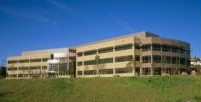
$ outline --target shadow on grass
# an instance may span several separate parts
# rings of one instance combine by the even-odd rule
[[[2,97],[13,93],[14,92],[0,92],[0,97]]]

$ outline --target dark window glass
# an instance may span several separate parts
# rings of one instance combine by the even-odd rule
[[[169,45],[163,44],[162,47],[162,51],[168,52],[171,51],[171,46]]]
[[[172,46],[172,52],[179,53],[177,52],[181,52],[180,51],[179,47],[175,46]]]
[[[82,71],[78,71],[77,73],[78,75],[82,75]]]
[[[52,59],[54,59],[54,55],[52,53],[50,57]]]
[[[142,74],[145,75],[150,75],[151,73],[151,68],[142,68]]]
[[[159,55],[153,55],[153,62],[158,63],[162,62],[161,61],[161,56]]]
[[[116,74],[121,73],[132,73],[132,68],[115,68],[115,72]]]
[[[135,44],[135,49],[140,50],[140,45],[139,44]]]
[[[97,70],[85,70],[84,73],[84,75],[95,75],[97,72]]]
[[[30,59],[30,62],[41,62],[41,58],[37,58],[39,59]]]
[[[10,67],[9,66],[8,71],[12,71],[17,70],[17,67]]]
[[[47,66],[42,66],[42,69],[45,69],[43,70],[47,69]]]
[[[83,63],[80,61],[81,62],[77,62],[78,67],[79,66],[82,66]]]
[[[180,58],[178,57],[173,56],[172,59],[172,64],[179,64],[180,62]]]
[[[161,51],[161,45],[159,44],[152,44],[152,50],[155,51]]]
[[[185,49],[184,48],[180,48],[180,53],[184,54],[185,53]]]
[[[181,57],[180,60],[180,64],[185,65],[185,60],[187,60],[183,57]]]
[[[19,62],[16,60],[10,60],[9,59],[8,64],[14,64]]]
[[[171,63],[171,56],[162,56],[161,64],[162,63]]]
[[[100,59],[100,64],[109,63],[113,63],[113,58],[103,58],[105,59]]]
[[[113,69],[99,69],[99,73],[102,74],[113,74]]]
[[[145,44],[143,45],[142,46],[142,51],[150,51],[151,49],[151,45],[149,44]]]
[[[151,56],[143,56],[142,58],[142,62],[145,63],[150,63],[151,61]]]
[[[98,49],[98,53],[102,53],[113,52],[113,47],[108,47],[106,48]]]
[[[38,70],[42,68],[39,66],[34,66],[29,68],[31,69],[29,70]]]
[[[46,61],[50,58],[42,58],[43,63],[44,62],[48,62]]]
[[[29,67],[18,67],[18,70],[29,70]]]
[[[124,44],[126,45],[121,45],[115,46],[115,51],[119,51],[123,50],[132,49],[132,44]]]
[[[90,60],[88,61],[84,61],[84,65],[95,65],[96,63],[96,61],[94,60]]]
[[[117,57],[115,58],[115,62],[120,62],[129,61],[133,60],[133,56],[131,55],[127,55],[129,56],[123,56]]]
[[[140,61],[140,56],[139,55],[135,55],[135,61]]]
[[[29,63],[29,59],[24,59],[26,60],[19,60],[19,63]]]
[[[85,51],[84,54],[85,56],[89,55],[93,55],[97,53],[97,50],[92,50],[88,51]]]
[[[83,55],[83,53],[82,52],[78,52],[77,55],[79,57]]]

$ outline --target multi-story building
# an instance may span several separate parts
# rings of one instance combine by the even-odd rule
[[[172,39],[162,38],[155,34],[147,32],[141,32],[137,33],[119,37],[113,38],[81,45],[76,47],[76,53],[77,51],[76,60],[76,77],[94,77],[99,76],[103,77],[116,76],[126,76],[149,75],[175,75],[180,74],[189,70],[190,66],[190,44],[186,42]]]
[[[150,76],[155,75],[178,75],[184,72],[188,72],[190,65],[190,44],[186,42],[172,39],[162,38],[157,35],[153,33],[147,32],[140,32],[138,33],[132,34],[114,38],[104,40],[81,45],[77,46],[74,48],[64,48],[43,50],[33,51],[29,51],[23,52],[21,56],[8,57],[7,62],[7,68],[8,78],[20,78],[43,77],[49,77],[53,76],[60,77],[69,77],[69,73],[70,74],[74,73],[77,77],[96,77],[127,76],[140,76],[146,75]],[[74,63],[74,62],[76,62],[76,67]]]
[[[76,53],[74,49],[64,48],[59,48],[57,49],[51,49],[43,50],[29,51],[23,52],[21,56],[17,56],[9,57],[7,59],[7,70],[8,78],[26,78],[39,77],[58,76],[64,76],[68,77],[71,71],[75,70],[75,63],[74,65],[75,59],[75,53]]]

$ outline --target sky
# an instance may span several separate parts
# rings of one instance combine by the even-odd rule
[[[7,56],[18,56],[24,51],[65,47],[71,47],[86,43],[124,35],[144,31],[154,32],[162,37],[172,38],[189,42],[191,45],[191,56],[196,56],[201,57],[201,9],[201,0],[0,0],[0,61],[5,63]]]

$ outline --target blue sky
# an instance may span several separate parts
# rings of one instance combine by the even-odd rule
[[[163,37],[172,38],[186,41],[191,44],[192,56],[196,56],[201,57],[201,9],[201,0],[0,0],[0,60],[6,60],[6,56],[12,56],[19,55],[22,51],[43,49],[75,46],[80,44],[112,37],[143,31],[147,31],[154,32]]]

